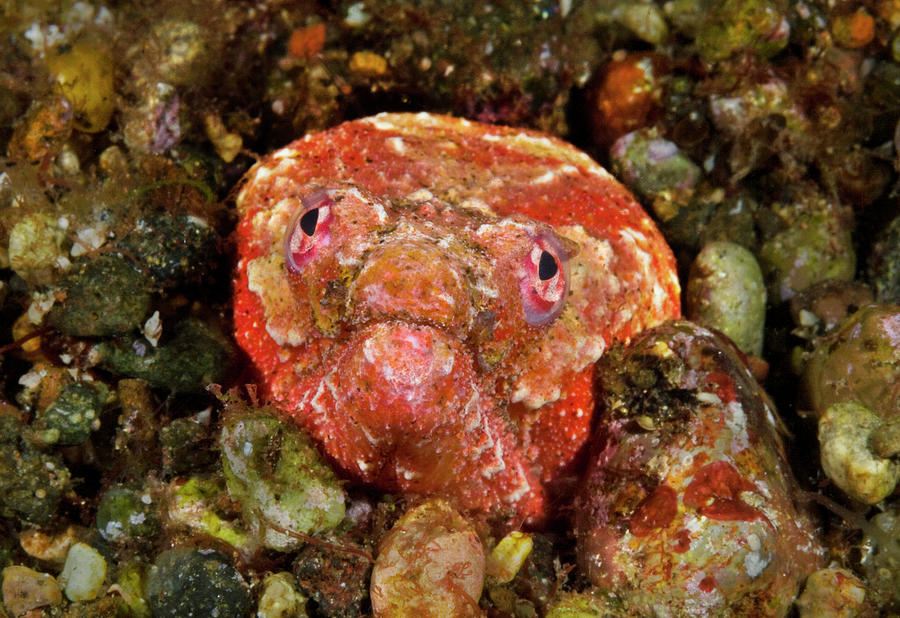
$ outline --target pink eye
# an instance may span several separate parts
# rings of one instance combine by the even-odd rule
[[[527,323],[536,326],[547,324],[559,315],[565,304],[568,285],[568,255],[557,237],[551,234],[544,233],[537,236],[529,253],[526,257],[523,271],[524,275],[520,279],[520,289],[525,317]]]
[[[330,241],[330,224],[334,202],[326,190],[317,191],[302,199],[304,208],[292,219],[285,237],[284,251],[286,264],[291,271],[298,272],[311,261],[321,247],[327,246]]]

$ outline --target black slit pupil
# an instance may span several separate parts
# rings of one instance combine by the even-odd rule
[[[300,227],[304,234],[308,236],[312,236],[316,230],[319,210],[318,208],[314,208],[303,214],[300,219]]]
[[[554,257],[548,251],[542,251],[539,262],[538,269],[539,280],[545,281],[554,277],[558,271],[558,266]]]

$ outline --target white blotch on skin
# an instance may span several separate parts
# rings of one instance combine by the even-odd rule
[[[534,178],[532,181],[535,184],[544,184],[552,182],[557,176],[556,171],[548,170],[543,174]]]
[[[389,148],[398,154],[402,155],[406,153],[407,148],[405,143],[401,137],[396,137],[396,136],[385,139]]]

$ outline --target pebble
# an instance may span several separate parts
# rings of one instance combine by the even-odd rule
[[[336,475],[322,459],[312,441],[301,431],[284,424],[274,416],[240,408],[235,412],[236,405],[224,420],[219,444],[229,496],[242,506],[242,513],[249,528],[261,531],[265,546],[280,551],[289,551],[300,546],[303,541],[289,533],[312,534],[334,529],[344,517],[346,496]]]
[[[485,572],[485,558],[482,546],[475,531],[469,523],[444,500],[431,499],[403,515],[381,542],[372,575],[370,589],[372,606],[375,616],[411,616],[420,615],[479,616],[478,600],[481,596]]]
[[[876,504],[891,494],[900,480],[900,464],[888,458],[881,457],[872,451],[869,440],[881,429],[882,421],[877,415],[857,403],[837,403],[828,407],[818,424],[821,464],[826,475],[842,490],[855,500],[867,504]]]
[[[831,567],[816,571],[807,578],[804,590],[796,602],[799,618],[855,618],[863,610],[866,597],[866,589],[862,581],[852,572],[843,568]]]
[[[178,547],[160,553],[149,571],[146,584],[146,597],[154,616],[244,618],[249,615],[254,602],[249,586],[227,557],[215,550]]]
[[[139,491],[120,485],[112,485],[103,495],[97,508],[96,526],[100,534],[105,540],[116,543],[120,543],[139,537],[151,537],[159,531],[160,525],[157,513],[159,506],[153,502],[149,491]]]
[[[46,60],[48,69],[55,79],[58,91],[69,100],[73,107],[76,129],[93,133],[101,131],[108,125],[115,110],[114,63],[110,52],[100,42],[80,41],[70,45],[60,45],[47,54]]]
[[[122,333],[142,325],[150,306],[150,296],[144,277],[126,257],[107,254],[94,258],[87,256],[76,261],[61,282],[60,287],[65,300],[54,305],[47,317],[49,323],[68,336],[105,337]]]
[[[307,598],[298,591],[295,578],[290,573],[284,572],[270,573],[262,582],[262,589],[257,610],[257,618],[305,618],[309,615],[306,610]]]
[[[2,572],[2,592],[3,604],[14,618],[37,608],[58,605],[62,602],[62,596],[59,585],[54,577],[47,573],[39,572],[27,567],[15,565],[4,568]]]
[[[762,352],[766,306],[766,289],[761,270],[753,254],[738,244],[723,241],[707,244],[697,256],[692,264],[686,291],[686,315],[691,320],[724,333],[746,354],[760,356]]]
[[[57,219],[45,214],[36,213],[25,216],[15,224],[9,232],[8,251],[9,266],[22,278],[33,285],[46,285],[53,281],[60,271],[69,264],[63,246],[66,231],[58,225]]]
[[[64,565],[59,577],[60,584],[63,588],[68,599],[76,602],[89,601],[97,598],[102,590],[106,574],[107,566],[105,560],[96,549],[84,543],[74,543],[70,548]]]
[[[50,406],[38,412],[34,424],[39,431],[42,439],[47,443],[63,445],[77,445],[87,441],[92,431],[100,428],[100,415],[106,400],[106,388],[102,383],[76,382],[64,387]]]

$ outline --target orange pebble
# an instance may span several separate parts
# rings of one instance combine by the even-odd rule
[[[288,49],[290,54],[296,57],[303,58],[310,58],[318,53],[324,48],[326,37],[326,31],[324,23],[317,24],[297,29],[292,33],[288,42]]]
[[[20,355],[29,359],[41,358],[41,340],[39,336],[35,335],[36,328],[30,321],[27,313],[20,315],[14,323],[12,327],[12,335],[14,341],[22,341],[19,347]],[[32,336],[26,339],[30,335]]]
[[[850,14],[837,17],[832,25],[832,34],[836,43],[841,46],[852,49],[862,48],[873,40],[875,33],[875,20],[869,13],[862,9]]]
[[[644,53],[633,53],[615,58],[605,66],[589,91],[589,120],[595,141],[604,148],[608,148],[618,137],[649,124],[661,111],[661,101],[663,93],[660,77],[667,72],[666,59],[658,54]]]

